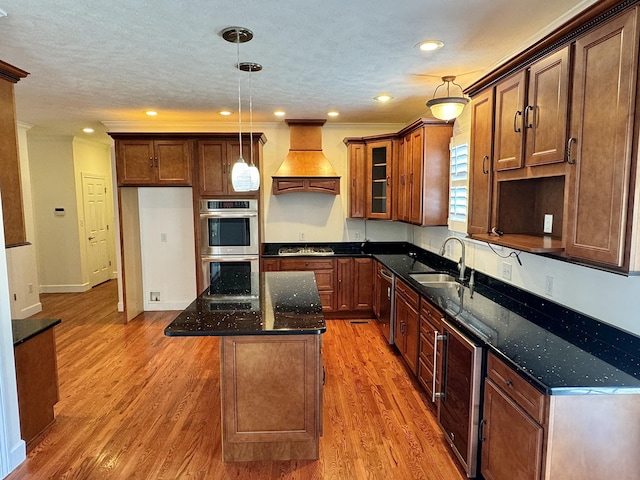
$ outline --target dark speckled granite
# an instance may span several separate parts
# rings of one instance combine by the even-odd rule
[[[20,320],[12,320],[12,325],[13,343],[14,347],[53,327],[61,323],[61,319],[24,319]]]
[[[165,336],[209,336],[254,335],[315,334],[321,334],[327,330],[314,274],[310,272],[264,272],[251,274],[251,278],[224,278],[206,290],[165,328]],[[238,288],[238,285],[252,285],[247,288]]]
[[[411,279],[409,272],[429,269],[440,270],[439,266],[428,263],[424,264],[407,255],[400,254],[388,255],[373,255],[414,289],[448,314],[448,319],[470,336],[482,341],[495,353],[519,372],[531,383],[548,394],[608,394],[617,393],[640,394],[640,369],[633,366],[633,359],[617,357],[615,362],[600,353],[616,348],[608,345],[592,333],[588,336],[578,328],[571,328],[568,324],[572,318],[551,318],[547,312],[557,312],[553,307],[544,313],[489,287],[486,283],[477,283],[473,295],[468,287],[462,285],[446,288],[429,288]]]

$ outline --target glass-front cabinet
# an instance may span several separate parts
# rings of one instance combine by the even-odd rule
[[[367,193],[366,198],[367,206],[367,218],[386,219],[391,219],[391,170],[392,148],[392,139],[382,141],[367,143]]]

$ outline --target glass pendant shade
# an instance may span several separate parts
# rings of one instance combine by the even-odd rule
[[[234,164],[232,169],[231,176],[232,184],[234,191],[239,192],[247,192],[251,190],[251,175],[249,167],[242,157],[239,157],[237,161]]]
[[[259,189],[260,185],[260,175],[259,170],[255,164],[251,164],[248,168],[250,176],[250,191],[256,191]]]
[[[450,92],[450,88],[452,84],[460,89],[460,93],[463,94],[461,86],[454,82],[456,76],[446,76],[442,78],[443,83],[437,87],[434,93],[434,97],[430,100],[426,102],[427,107],[430,109],[434,117],[443,120],[448,121],[456,118],[461,114],[465,106],[469,101],[469,99],[462,96],[451,96]],[[443,97],[436,97],[438,89],[445,86],[446,84],[447,95]]]
[[[433,99],[427,102],[427,105],[430,109],[434,117],[446,121],[451,120],[459,116],[468,102],[468,99],[461,97],[445,97],[441,98]]]

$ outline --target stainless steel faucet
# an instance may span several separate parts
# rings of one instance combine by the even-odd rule
[[[447,243],[451,240],[455,240],[459,242],[461,246],[462,250],[461,256],[459,262],[459,280],[464,282],[465,266],[465,245],[462,239],[456,236],[448,236],[444,241],[439,252],[442,257],[445,252],[445,247]]]

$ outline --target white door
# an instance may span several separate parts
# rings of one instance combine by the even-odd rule
[[[87,258],[90,274],[90,283],[91,287],[110,279],[110,264],[108,252],[108,243],[109,227],[107,219],[106,190],[106,182],[104,176],[82,173],[85,230],[87,245]]]

